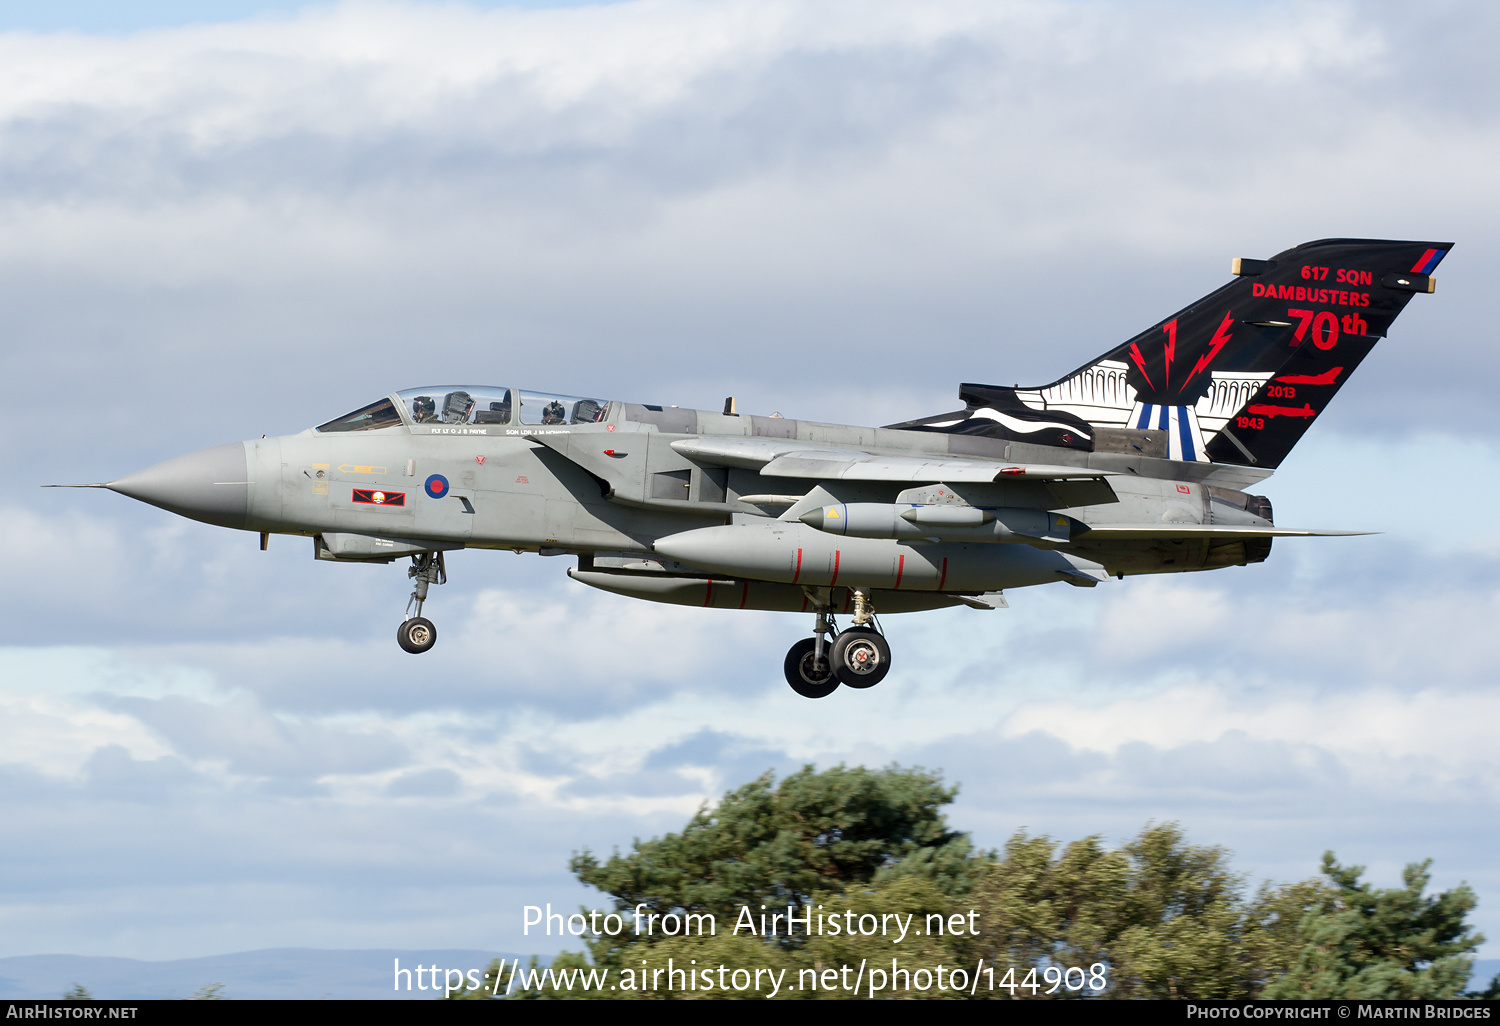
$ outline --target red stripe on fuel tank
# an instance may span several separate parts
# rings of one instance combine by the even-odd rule
[[[835,585],[839,574],[840,554],[840,550],[836,549],[835,552],[835,558],[832,577],[830,583],[830,587]]]
[[[948,570],[948,559],[945,557],[942,562],[942,572],[937,590],[942,591],[944,587]]]
[[[791,583],[796,584],[800,577],[803,554],[803,548],[798,548],[796,555],[796,562],[793,580]]]
[[[745,609],[748,599],[749,583],[747,579],[742,586],[742,597],[738,607],[741,609]]]
[[[708,607],[711,605],[712,597],[713,582],[710,578],[706,583],[704,607]]]
[[[845,613],[849,612],[852,601],[852,590],[846,588],[846,596],[843,611]]]
[[[902,577],[904,573],[904,553],[898,557],[898,568],[894,585],[894,589],[899,589]]]
[[[804,593],[804,598],[802,602],[801,609],[798,611],[805,612],[807,609],[808,603],[808,599]]]

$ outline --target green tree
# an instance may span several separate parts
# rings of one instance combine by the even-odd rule
[[[613,896],[615,908],[623,914],[643,905],[642,913],[708,913],[731,922],[741,906],[801,909],[815,891],[840,891],[850,884],[911,874],[932,880],[954,895],[967,892],[977,865],[968,837],[950,829],[941,810],[957,794],[936,775],[893,767],[878,771],[840,766],[819,773],[809,766],[776,784],[770,773],[724,797],[716,807],[700,809],[682,832],[635,844],[629,855],[616,854],[603,863],[587,850],[572,859],[570,867],[580,880]]]
[[[1265,988],[1288,971],[1303,946],[1300,934],[1303,919],[1327,901],[1330,890],[1325,880],[1311,879],[1278,887],[1263,883],[1245,913],[1240,924],[1240,938],[1244,959],[1247,965],[1246,996],[1252,998],[1263,997]]]
[[[857,920],[866,914],[882,921],[887,914],[899,916],[910,925],[905,939],[893,944],[894,937],[881,933],[870,934],[826,933],[809,938],[803,948],[790,953],[791,977],[815,982],[825,969],[864,964],[870,970],[890,971],[894,960],[909,970],[918,967],[973,965],[972,939],[964,933],[928,931],[929,914],[945,922],[956,913],[967,926],[970,903],[945,891],[937,881],[912,873],[883,877],[879,883],[852,886],[837,894],[815,895],[814,907],[835,915],[847,910]],[[958,999],[966,996],[963,992],[934,986],[924,991],[896,989],[886,976],[886,988],[872,993],[868,988],[855,994],[844,989],[790,990],[783,995],[790,998],[840,999],[883,997],[902,999]],[[874,974],[866,975],[872,985]]]
[[[1359,881],[1365,867],[1343,867],[1329,851],[1323,857],[1323,873],[1331,885],[1305,913],[1296,929],[1300,947],[1285,973],[1265,987],[1264,997],[1288,999],[1440,999],[1460,997],[1473,965],[1472,953],[1484,939],[1466,926],[1465,918],[1477,902],[1467,885],[1431,897],[1423,895],[1430,880],[1430,860],[1406,866],[1402,888],[1377,889]]]
[[[735,990],[720,983],[687,992],[643,984],[645,969],[730,967],[774,972],[784,981],[779,999],[854,998],[850,990],[824,982],[830,969],[861,964],[872,987],[881,969],[893,980],[895,966],[995,967],[975,997],[1092,997],[1097,992],[1048,985],[1061,969],[1101,970],[1109,997],[1197,999],[1296,998],[1439,998],[1460,996],[1480,938],[1463,923],[1476,902],[1468,887],[1426,898],[1427,863],[1407,867],[1406,888],[1384,891],[1359,883],[1361,868],[1343,868],[1326,854],[1323,878],[1276,887],[1264,885],[1249,899],[1223,848],[1188,844],[1177,824],[1150,825],[1120,849],[1108,849],[1097,835],[1067,845],[1019,832],[1000,853],[974,851],[967,836],[950,829],[941,810],[956,794],[933,773],[892,767],[879,771],[839,766],[819,774],[809,766],[777,783],[769,773],[698,812],[681,832],[642,842],[602,862],[586,850],[570,863],[579,879],[608,893],[626,924],[624,933],[590,939],[587,953],[562,953],[550,964],[554,973],[606,970],[617,989],[531,987],[513,998],[759,998],[765,991]],[[743,907],[757,915],[764,912],[896,919],[913,927],[898,943],[889,933],[779,931],[773,938],[735,929]],[[644,915],[713,915],[715,931],[636,934],[633,929],[636,906]],[[858,997],[966,998],[962,986],[895,988]],[[943,922],[977,923],[978,931],[935,928]],[[481,989],[452,997],[490,997]]]
[[[1246,996],[1245,964],[1241,944],[1243,879],[1228,869],[1228,853],[1222,848],[1187,845],[1176,824],[1150,827],[1122,850],[1131,865],[1118,935],[1108,950],[1113,967],[1112,994],[1119,997],[1222,999]]]
[[[1029,967],[1050,961],[1060,965],[1087,965],[1104,957],[1109,943],[1116,937],[1128,887],[1129,861],[1121,853],[1105,851],[1096,835],[1068,845],[1058,854],[1055,841],[1019,832],[1010,839],[1001,858],[991,861],[970,897],[985,927],[977,951],[995,965]]]
[[[1230,872],[1223,848],[1187,845],[1176,824],[1148,826],[1137,838],[1115,852],[1105,849],[1096,835],[1068,845],[1058,853],[1056,841],[1016,834],[971,896],[985,926],[977,947],[993,964],[1022,967],[1053,965],[1088,969],[1100,962],[1107,967],[1111,997],[1212,999],[1242,997],[1249,991],[1242,942],[1242,878]],[[1063,989],[1053,996],[1089,996]],[[1041,996],[1034,991],[1016,991],[1014,997]]]
[[[62,994],[62,1000],[75,1001],[87,1001],[94,1000],[91,992],[81,984],[75,983]]]

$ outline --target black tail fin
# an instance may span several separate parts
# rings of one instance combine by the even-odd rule
[[[1212,461],[1276,468],[1390,327],[1414,294],[1434,292],[1432,273],[1453,244],[1362,240],[1323,240],[1292,249],[1258,267],[1253,262],[1237,261],[1236,272],[1250,278],[1250,305],[1245,320],[1281,322],[1282,343],[1272,342],[1260,359],[1251,358],[1257,369],[1271,368],[1270,377],[1237,409],[1230,414],[1206,447]]]
[[[1236,279],[1053,384],[1033,389],[962,385],[965,412],[897,426],[921,430],[959,431],[1076,448],[1126,451],[1125,443],[1173,459],[1277,467],[1415,293],[1433,291],[1432,272],[1451,247],[1449,243],[1332,239],[1303,244],[1267,260],[1234,260]]]

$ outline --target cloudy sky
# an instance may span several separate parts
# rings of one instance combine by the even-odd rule
[[[522,904],[596,902],[567,876],[567,856],[678,828],[700,803],[767,770],[847,763],[927,765],[963,787],[951,818],[988,847],[1019,830],[1124,841],[1150,820],[1176,820],[1256,880],[1309,877],[1327,848],[1393,886],[1403,864],[1431,856],[1436,886],[1474,885],[1489,958],[1500,956],[1500,772],[1495,751],[1500,496],[1491,293],[1500,252],[1493,170],[1500,158],[1498,13],[1486,4],[647,1],[598,5],[111,3],[0,4],[0,364],[12,398],[0,410],[9,585],[0,590],[0,956],[57,952],[169,959],[273,946],[557,949],[519,931]],[[954,409],[959,381],[1048,382],[1225,281],[1229,262],[1331,235],[1456,241],[1435,296],[1419,296],[1281,472],[1264,486],[1284,525],[1378,529],[1379,537],[1279,543],[1268,563],[1199,575],[1014,592],[1007,612],[957,610],[887,619],[896,667],[878,690],[808,703],[785,687],[780,662],[805,617],[656,607],[593,592],[566,579],[565,560],[464,552],[429,606],[443,641],[418,661],[392,639],[408,590],[403,568],[315,564],[306,540],[271,541],[192,523],[110,493],[40,490],[40,483],[106,480],[209,444],[302,430],[401,387],[465,380],[715,409],[731,393],[747,411],[869,425]]]

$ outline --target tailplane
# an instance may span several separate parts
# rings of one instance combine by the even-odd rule
[[[1451,247],[1451,243],[1334,239],[1306,243],[1266,260],[1235,259],[1234,280],[1051,385],[1025,389],[973,384],[960,386],[966,410],[891,426],[904,429],[974,434],[1091,451],[1129,452],[1183,461],[1208,461],[1276,469],[1413,296],[1435,290],[1432,273]]]

